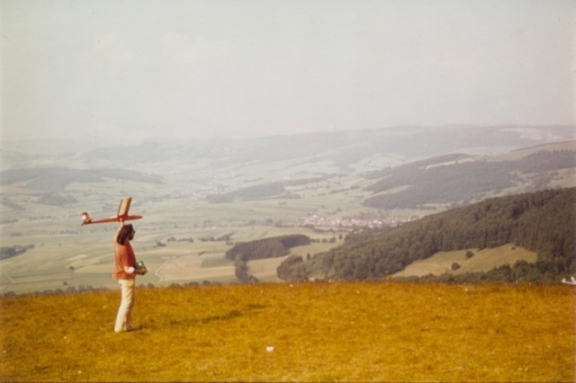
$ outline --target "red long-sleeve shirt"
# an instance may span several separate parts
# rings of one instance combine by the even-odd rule
[[[127,242],[123,245],[116,243],[115,246],[115,263],[114,270],[112,275],[114,279],[131,279],[135,278],[136,274],[134,273],[130,274],[126,273],[124,267],[135,267],[136,262],[136,258],[133,250],[129,241],[125,241]]]

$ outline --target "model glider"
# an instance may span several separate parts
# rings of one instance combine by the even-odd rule
[[[101,223],[119,222],[121,227],[124,223],[124,221],[134,220],[144,218],[139,215],[128,215],[129,210],[132,199],[132,197],[127,197],[122,199],[119,206],[117,216],[103,219],[94,220],[90,217],[88,212],[83,212],[82,215],[83,221],[82,225]]]
[[[566,280],[565,278],[562,279],[562,283],[573,285],[576,285],[576,280],[573,275],[572,277],[571,275],[570,280]]]

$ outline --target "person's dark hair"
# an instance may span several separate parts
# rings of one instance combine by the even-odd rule
[[[121,227],[117,237],[117,243],[122,245],[125,244],[128,239],[133,231],[134,230],[132,225],[128,224]]]

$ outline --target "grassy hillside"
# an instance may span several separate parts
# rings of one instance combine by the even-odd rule
[[[119,302],[119,291],[52,296],[48,295],[0,298],[1,312],[0,378],[5,381],[280,381],[571,381],[575,378],[574,363],[575,326],[574,290],[568,286],[447,285],[388,283],[307,283],[303,284],[262,284],[137,290],[134,318],[137,331],[115,335],[113,324]]]
[[[537,254],[523,248],[514,246],[513,244],[508,244],[495,248],[479,250],[480,249],[466,249],[453,251],[439,252],[429,258],[416,261],[409,265],[403,270],[393,275],[395,277],[420,276],[424,276],[429,274],[438,275],[449,273],[456,275],[473,272],[487,272],[499,266],[508,264],[512,265],[521,260],[532,263],[537,261]],[[451,267],[455,262],[461,267],[455,270],[451,270]],[[465,256],[468,251],[474,254],[470,259]]]
[[[547,151],[544,146],[537,151],[515,160],[488,161],[484,158],[459,158],[455,155],[439,157],[425,161],[415,162],[369,174],[369,178],[382,178],[366,189],[376,194],[365,201],[366,206],[383,209],[404,208],[423,206],[427,204],[468,202],[485,198],[491,195],[502,195],[502,192],[514,189],[521,185],[528,191],[541,190],[552,181],[559,176],[558,172],[576,168],[576,142],[572,142],[569,149]],[[405,188],[398,192],[389,192],[399,188]],[[385,191],[389,193],[378,194]]]

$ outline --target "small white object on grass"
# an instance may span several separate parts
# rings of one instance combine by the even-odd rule
[[[268,346],[267,348],[266,346],[266,351],[269,352],[273,352],[275,348],[272,346]]]

